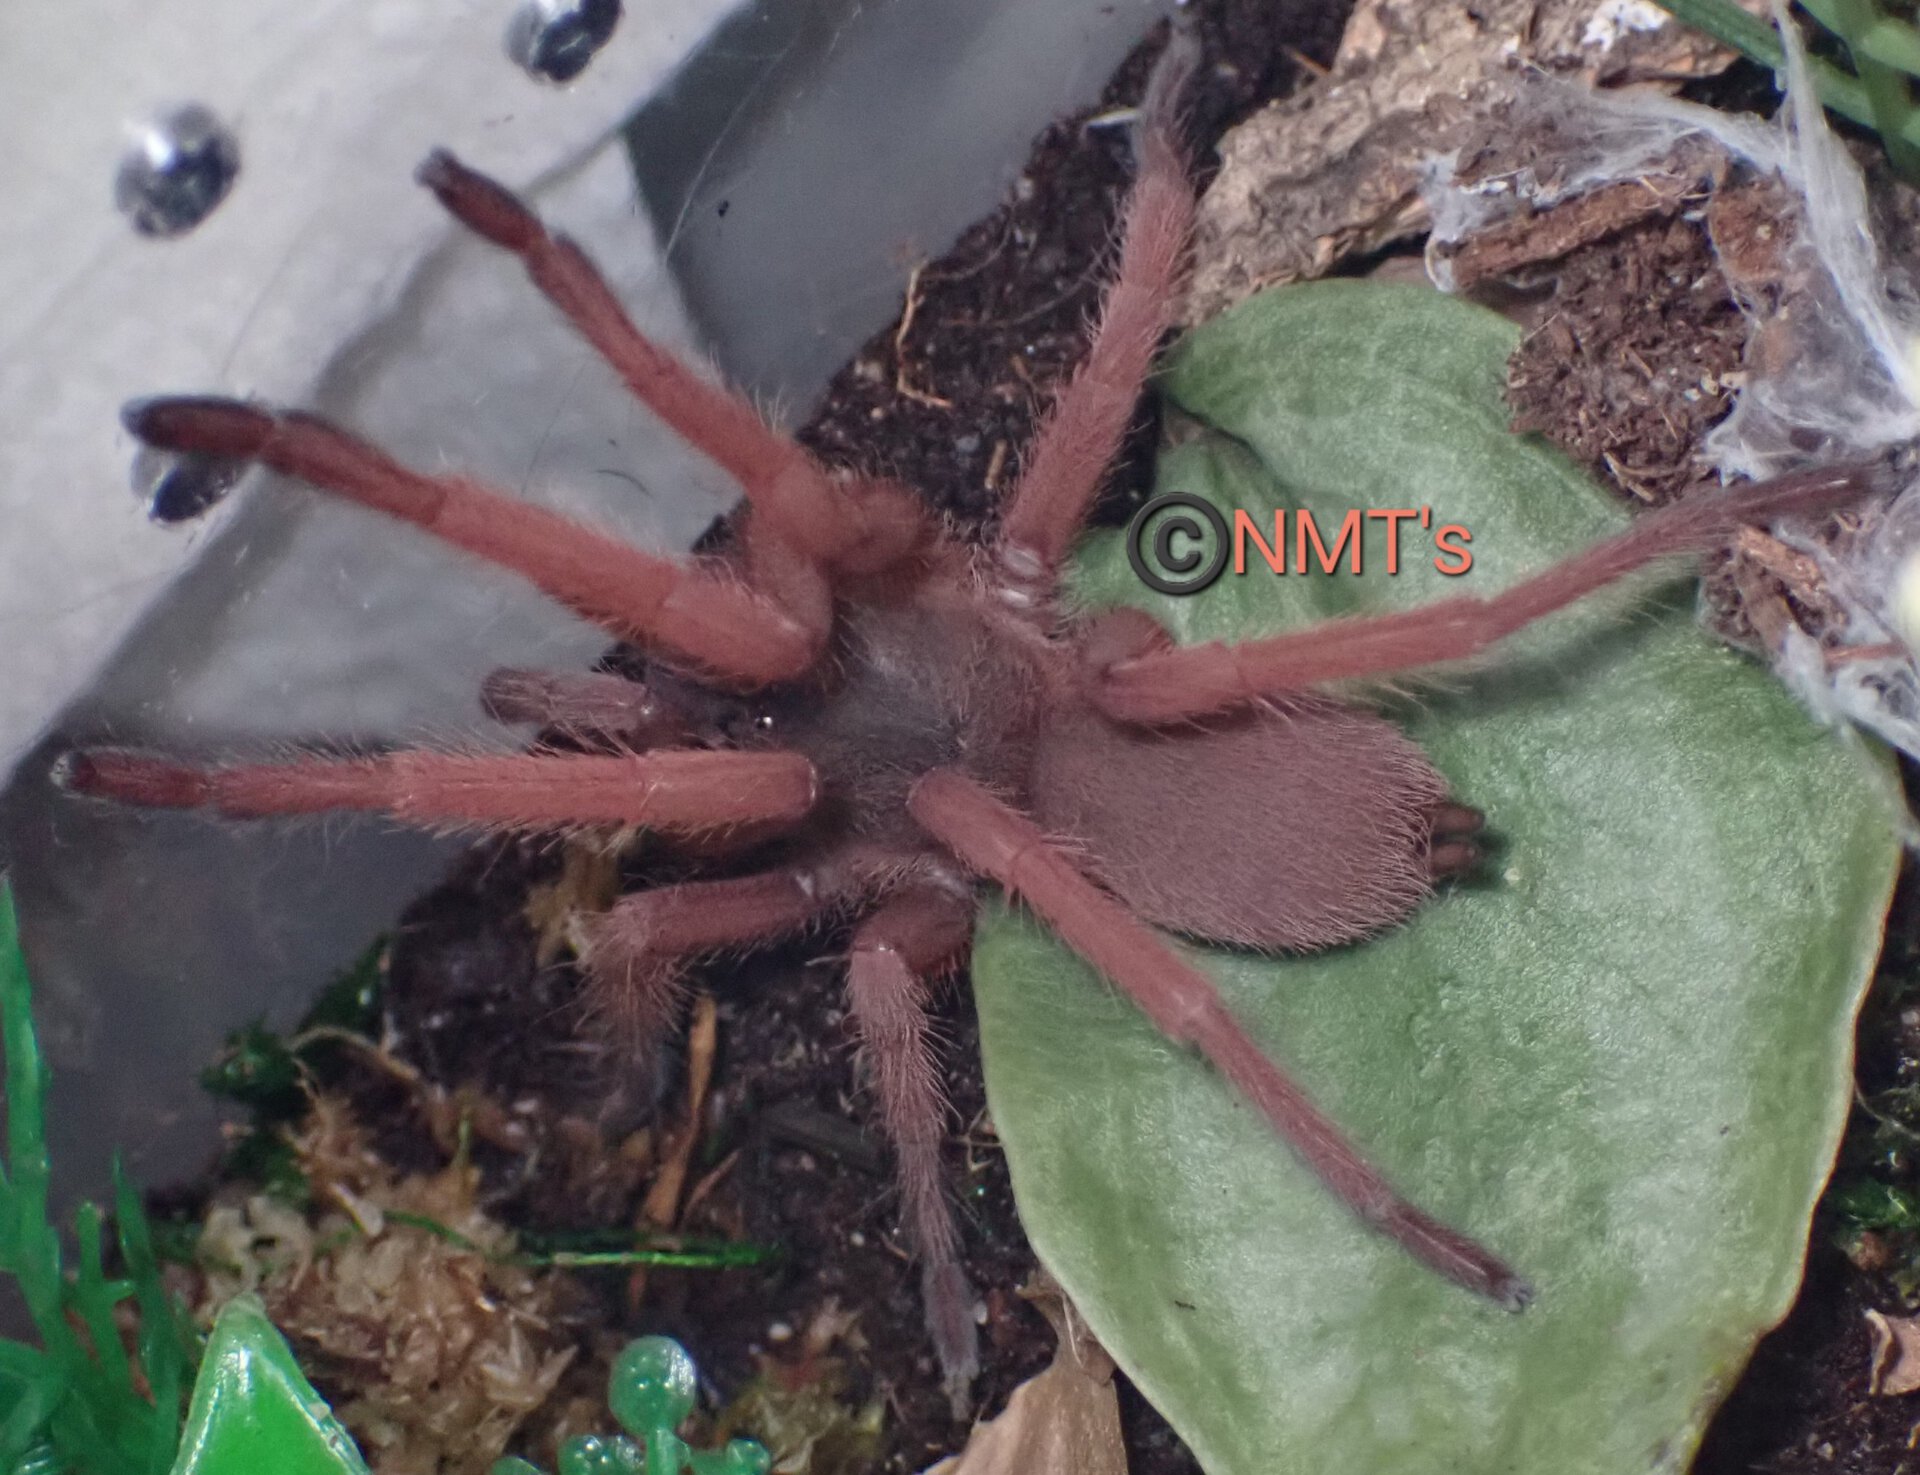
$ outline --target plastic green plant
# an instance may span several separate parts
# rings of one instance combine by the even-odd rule
[[[608,1406],[627,1434],[614,1436],[582,1435],[568,1440],[560,1450],[558,1475],[721,1475],[766,1475],[772,1461],[766,1449],[755,1441],[731,1440],[721,1451],[693,1451],[675,1432],[696,1405],[696,1367],[683,1346],[671,1339],[655,1335],[630,1342],[616,1360],[609,1378]],[[537,1466],[517,1456],[496,1461],[491,1475],[544,1475]]]
[[[305,1377],[284,1338],[271,1323],[256,1297],[241,1296],[228,1303],[217,1318],[172,1475],[368,1475],[368,1468],[351,1437]],[[772,1460],[757,1442],[736,1439],[719,1451],[693,1451],[675,1432],[691,1411],[696,1399],[696,1368],[682,1345],[666,1337],[647,1337],[628,1344],[615,1363],[609,1378],[608,1405],[627,1435],[574,1437],[561,1447],[558,1475],[767,1475]],[[537,1466],[517,1456],[495,1462],[492,1475],[544,1475]]]
[[[389,1209],[383,1213],[387,1222],[420,1229],[462,1250],[496,1262],[545,1269],[590,1270],[643,1266],[682,1269],[716,1269],[763,1265],[780,1259],[780,1249],[753,1243],[710,1240],[675,1235],[663,1236],[660,1246],[634,1242],[645,1234],[591,1231],[520,1236],[520,1248],[505,1253],[489,1251],[455,1229],[427,1216]]]
[[[0,883],[0,1026],[5,1034],[6,1159],[0,1174],[0,1272],[15,1279],[42,1345],[0,1339],[0,1470],[39,1475],[163,1475],[173,1463],[179,1436],[182,1394],[192,1366],[193,1341],[162,1285],[140,1197],[116,1166],[114,1212],[124,1276],[111,1279],[105,1270],[102,1213],[86,1203],[74,1215],[79,1260],[71,1277],[64,1271],[61,1238],[50,1217],[45,1108],[48,1074],[33,1026],[30,982],[19,946],[11,889]],[[130,1356],[117,1321],[118,1308],[131,1301],[138,1309],[139,1331],[134,1355]]]
[[[1874,0],[1799,0],[1803,7],[1844,46],[1854,65],[1852,75],[1823,57],[1809,58],[1811,73],[1822,104],[1852,121],[1880,133],[1892,164],[1910,181],[1920,185],[1920,110],[1913,98],[1913,79],[1920,78],[1920,28],[1882,9]],[[1675,17],[1776,72],[1785,66],[1784,48],[1774,28],[1729,0],[1657,0]]]
[[[103,1215],[90,1203],[75,1211],[78,1266],[67,1276],[59,1234],[50,1217],[45,1112],[48,1072],[40,1054],[10,888],[0,882],[0,1027],[5,1033],[6,1158],[0,1169],[0,1272],[15,1278],[43,1345],[0,1339],[0,1475],[368,1475],[355,1443],[311,1385],[256,1297],[235,1297],[216,1317],[183,1426],[180,1406],[197,1350],[194,1338],[161,1282],[148,1221],[136,1191],[115,1165],[115,1220],[125,1276],[110,1279],[105,1270]],[[608,1405],[629,1436],[575,1438],[561,1450],[560,1475],[765,1475],[771,1461],[760,1444],[736,1439],[718,1452],[692,1451],[674,1432],[695,1403],[695,1369],[685,1349],[663,1337],[631,1343],[614,1365]],[[285,1048],[259,1031],[245,1041],[267,1068],[249,1058],[246,1082],[264,1089],[293,1082],[297,1068]],[[674,1263],[755,1263],[764,1253],[749,1245],[682,1257]],[[127,1301],[139,1309],[136,1355],[129,1356],[116,1316]],[[630,1251],[573,1256],[581,1262],[631,1264],[656,1252]],[[504,1460],[495,1468],[504,1475],[527,1475],[526,1461]]]
[[[1311,1470],[1676,1475],[1761,1332],[1792,1304],[1813,1212],[1852,1102],[1852,1022],[1873,970],[1899,853],[1890,767],[1865,744],[1820,729],[1765,669],[1697,629],[1692,577],[1613,591],[1543,623],[1393,709],[1464,801],[1483,808],[1499,847],[1480,874],[1366,944],[1294,959],[1194,948],[1238,1016],[1405,1193],[1496,1249],[1535,1283],[1535,1303],[1515,1316],[1446,1284],[1350,1216],[1206,1065],[1172,1043],[1028,918],[996,905],[978,930],[973,971],[989,1100],[1029,1238],[1097,1336],[1215,1475]],[[1423,288],[1327,281],[1264,293],[1192,334],[1162,375],[1191,432],[1160,460],[1156,489],[1200,497],[1269,529],[1276,509],[1308,509],[1330,531],[1349,509],[1419,507],[1473,531],[1471,574],[1445,578],[1410,529],[1394,576],[1370,539],[1365,573],[1272,575],[1253,551],[1246,572],[1185,600],[1149,594],[1130,567],[1122,533],[1095,533],[1080,551],[1075,590],[1087,604],[1142,606],[1184,643],[1250,638],[1340,615],[1411,609],[1445,594],[1489,594],[1624,525],[1626,513],[1548,445],[1509,432],[1503,373],[1521,331],[1499,316]]]
[[[368,1475],[368,1469],[352,1439],[304,1375],[283,1336],[275,1329],[257,1298],[240,1295],[223,1307],[215,1322],[172,1475]]]

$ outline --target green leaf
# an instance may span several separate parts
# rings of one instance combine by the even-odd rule
[[[378,1031],[385,975],[384,963],[391,944],[391,937],[382,935],[369,945],[363,954],[332,980],[301,1020],[299,1028],[302,1032],[318,1028],[332,1028],[370,1036]]]
[[[159,1475],[171,1465],[179,1422],[179,1392],[195,1352],[152,1258],[149,1231],[137,1194],[116,1170],[116,1226],[128,1277],[108,1278],[103,1258],[103,1218],[97,1206],[82,1203],[75,1215],[79,1262],[71,1279],[62,1272],[60,1237],[49,1216],[50,1171],[45,1133],[48,1075],[33,1022],[31,988],[21,950],[10,888],[0,878],[0,1031],[4,1031],[6,1126],[5,1170],[0,1170],[0,1274],[13,1276],[43,1342],[41,1350],[0,1339],[0,1468],[72,1470],[94,1475]],[[117,1311],[130,1298],[140,1305],[141,1385],[119,1332]]]
[[[155,1473],[171,1468],[180,1438],[182,1394],[201,1352],[194,1331],[166,1289],[155,1252],[152,1231],[139,1194],[117,1158],[113,1165],[116,1228],[140,1313],[139,1356],[148,1381],[153,1411],[149,1422],[147,1468]]]
[[[1410,1197],[1499,1251],[1535,1282],[1537,1302],[1517,1317],[1440,1280],[1351,1218],[1207,1067],[1170,1043],[1038,927],[1000,907],[981,924],[974,962],[990,1103],[1031,1240],[1103,1341],[1215,1475],[1311,1470],[1638,1472],[1683,1469],[1713,1406],[1797,1288],[1812,1207],[1831,1164],[1849,1103],[1852,1020],[1872,970],[1897,860],[1887,768],[1857,740],[1819,731],[1765,672],[1696,629],[1688,587],[1668,578],[1601,595],[1528,631],[1469,673],[1453,673],[1396,711],[1464,800],[1484,809],[1500,846],[1483,880],[1448,890],[1392,934],[1310,959],[1201,954],[1238,1014]],[[1162,459],[1158,490],[1200,494],[1269,526],[1273,507],[1310,506],[1333,529],[1347,509],[1421,507],[1472,530],[1473,571],[1449,580],[1433,571],[1430,533],[1404,529],[1402,573],[1387,576],[1377,529],[1364,575],[1273,575],[1260,563],[1185,601],[1145,593],[1115,532],[1088,539],[1077,578],[1085,602],[1147,607],[1185,641],[1266,634],[1344,611],[1402,609],[1448,594],[1489,593],[1622,526],[1626,516],[1552,450],[1508,432],[1500,385],[1518,332],[1498,317],[1426,290],[1334,282],[1268,292],[1193,335],[1166,374],[1171,398],[1213,428]]]

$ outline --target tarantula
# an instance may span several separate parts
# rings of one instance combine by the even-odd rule
[[[1174,1039],[1198,1049],[1355,1214],[1452,1281],[1517,1311],[1531,1291],[1500,1258],[1403,1199],[1242,1029],[1205,975],[1156,928],[1250,949],[1305,951],[1350,942],[1394,925],[1477,857],[1478,812],[1456,802],[1421,750],[1384,719],[1316,688],[1464,658],[1658,556],[1710,546],[1743,523],[1828,510],[1880,484],[1872,467],[1810,473],[1677,504],[1505,591],[1241,643],[1180,648],[1144,613],[1075,614],[1056,599],[1058,573],[1133,417],[1181,281],[1193,199],[1174,119],[1195,48],[1177,36],[1154,71],[1138,125],[1138,173],[1124,209],[1118,262],[1084,362],[1057,397],[986,546],[964,545],[897,483],[824,469],[737,396],[706,381],[641,336],[582,250],[545,228],[507,189],[437,152],[418,175],[460,222],[520,258],[535,284],[652,410],[739,480],[747,504],[728,552],[683,562],[654,556],[466,480],[414,472],[327,422],[223,399],[164,397],[129,406],[126,423],[150,447],[259,463],[408,523],[507,570],[650,654],[645,684],[610,675],[497,671],[483,693],[496,716],[539,723],[585,749],[482,756],[422,750],[262,764],[194,764],[126,750],[83,749],[64,760],[69,788],[137,805],[202,808],[238,818],[371,809],[420,825],[473,824],[528,831],[635,826],[756,851],[766,868],[743,877],[664,886],[622,898],[592,928],[591,985],[651,1030],[671,1021],[678,963],[853,917],[848,994],[894,1154],[930,1332],[948,1380],[963,1387],[977,1365],[972,1305],[938,1168],[944,1106],[930,1056],[925,984],[965,956],[979,877],[1018,897]]]

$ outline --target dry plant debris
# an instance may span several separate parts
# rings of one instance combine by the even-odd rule
[[[577,1350],[562,1278],[508,1262],[514,1237],[478,1205],[478,1172],[460,1159],[430,1176],[399,1177],[379,1159],[342,1103],[320,1096],[295,1142],[299,1165],[313,1190],[314,1209],[306,1214],[263,1194],[216,1201],[204,1220],[199,1246],[205,1315],[242,1291],[256,1292],[381,1475],[450,1475],[484,1471],[554,1395]]]
[[[620,859],[625,848],[571,837],[562,844],[562,869],[559,877],[530,889],[525,906],[526,921],[536,934],[535,963],[543,968],[567,956],[582,956],[582,918],[606,911],[620,895]]]
[[[1760,258],[1778,259],[1777,230],[1792,231],[1787,203],[1777,186],[1733,179],[1727,157],[1701,139],[1685,139],[1662,161],[1626,177],[1538,208],[1528,204],[1459,240],[1433,244],[1429,258],[1454,289],[1504,308],[1530,331],[1508,366],[1508,391],[1516,430],[1543,432],[1603,480],[1610,479],[1632,501],[1659,506],[1712,479],[1696,458],[1702,436],[1726,415],[1743,373],[1751,327],[1739,304],[1749,289],[1732,281],[1722,257],[1760,269]],[[1578,140],[1579,119],[1531,96],[1524,106],[1502,107],[1463,136],[1455,182],[1460,190],[1519,189],[1538,174],[1546,192]]]
[[[1870,1354],[1869,1393],[1880,1396],[1898,1396],[1920,1390],[1920,1317],[1886,1315],[1870,1308],[1865,1313],[1872,1339]]]
[[[1867,202],[1893,203],[1910,192],[1884,181],[1866,191],[1853,158],[1821,132],[1805,136],[1660,100],[1636,101],[1530,85],[1463,134],[1448,177],[1428,181],[1437,223],[1426,256],[1434,277],[1506,310],[1530,330],[1507,370],[1515,429],[1542,432],[1633,501],[1664,504],[1729,476],[1772,474],[1809,456],[1858,453],[1886,413],[1872,395],[1881,368],[1847,333],[1855,311],[1832,274],[1854,248],[1838,220],[1869,213]],[[1724,637],[1773,659],[1819,713],[1837,714],[1902,663],[1869,578],[1898,511],[1889,507],[1838,516],[1814,531],[1777,537],[1748,529],[1708,565],[1706,597],[1710,621]],[[1902,680],[1852,707],[1895,720],[1883,734],[1902,742]],[[1880,291],[1876,269],[1848,267],[1855,297]]]
[[[1329,75],[1257,114],[1220,142],[1221,171],[1201,201],[1196,231],[1196,266],[1184,314],[1190,323],[1206,320],[1265,286],[1323,275],[1341,260],[1417,235],[1430,223],[1420,192],[1422,161],[1455,147],[1470,123],[1513,98],[1522,77],[1534,71],[1611,87],[1644,82],[1669,86],[1724,70],[1734,55],[1638,0],[1360,0]],[[1741,0],[1758,15],[1765,0]]]
[[[962,1452],[931,1467],[926,1475],[1127,1475],[1128,1464],[1114,1379],[1115,1363],[1076,1316],[1061,1290],[1042,1271],[1034,1284],[1022,1288],[1022,1295],[1042,1311],[1060,1338],[1054,1360],[1047,1369],[1017,1387],[1000,1416],[976,1426]]]
[[[877,1397],[863,1404],[852,1397],[847,1358],[867,1351],[858,1316],[830,1297],[802,1330],[774,1351],[757,1355],[758,1373],[716,1421],[722,1437],[750,1431],[773,1455],[772,1475],[867,1475],[880,1452],[887,1416],[886,1400]],[[1035,1466],[1036,1474],[1051,1467]]]
[[[663,1142],[657,1170],[642,1203],[636,1223],[638,1230],[677,1228],[686,1206],[686,1187],[695,1148],[699,1145],[718,1044],[718,1012],[713,996],[702,993],[695,1001],[688,1030],[686,1106],[683,1118]],[[644,1295],[646,1282],[644,1270],[636,1269],[629,1280],[628,1305],[637,1309]]]

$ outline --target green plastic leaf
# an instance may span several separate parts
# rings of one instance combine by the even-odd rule
[[[304,1376],[288,1346],[255,1297],[238,1296],[219,1312],[193,1394],[174,1475],[367,1475],[367,1467],[348,1433]]]
[[[1873,966],[1897,860],[1886,768],[1861,742],[1818,730],[1766,673],[1695,627],[1689,588],[1670,577],[1607,593],[1532,629],[1474,670],[1428,684],[1396,710],[1464,801],[1483,808],[1500,845],[1483,880],[1451,889],[1390,935],[1311,959],[1202,954],[1237,1013],[1410,1197],[1506,1255],[1538,1288],[1534,1306],[1515,1316],[1440,1280],[1354,1221],[1205,1065],[1171,1044],[1041,929],[1001,908],[981,925],[974,960],[990,1104],[1031,1239],[1102,1340],[1216,1475],[1297,1471],[1679,1471],[1759,1333],[1783,1315],[1798,1283],[1811,1210],[1832,1162],[1849,1099],[1852,1022]],[[1347,509],[1422,507],[1472,530],[1473,570],[1452,580],[1435,573],[1430,533],[1404,527],[1401,573],[1388,576],[1377,531],[1361,577],[1248,572],[1185,601],[1146,594],[1114,533],[1089,538],[1078,575],[1086,602],[1147,607],[1186,641],[1264,634],[1342,612],[1406,608],[1447,594],[1488,593],[1622,526],[1626,516],[1553,451],[1507,432],[1500,385],[1517,330],[1492,314],[1420,289],[1328,282],[1267,293],[1193,335],[1168,370],[1168,393],[1213,429],[1164,457],[1158,485],[1247,510],[1266,529],[1273,507],[1306,505],[1332,530]]]
[[[32,997],[10,888],[0,876],[0,1033],[4,1033],[6,1150],[0,1172],[0,1276],[13,1277],[43,1345],[39,1348],[0,1338],[0,1467],[14,1472],[73,1470],[95,1475],[160,1475],[172,1465],[179,1426],[181,1389],[197,1350],[160,1278],[140,1197],[115,1166],[116,1221],[126,1277],[108,1277],[104,1253],[103,1214],[94,1204],[82,1204],[75,1213],[78,1261],[71,1278],[63,1272],[61,1238],[49,1214],[50,1172],[46,1135],[46,1098],[49,1076],[33,1024]],[[129,1357],[119,1329],[119,1314],[130,1299],[140,1307],[139,1366]]]

